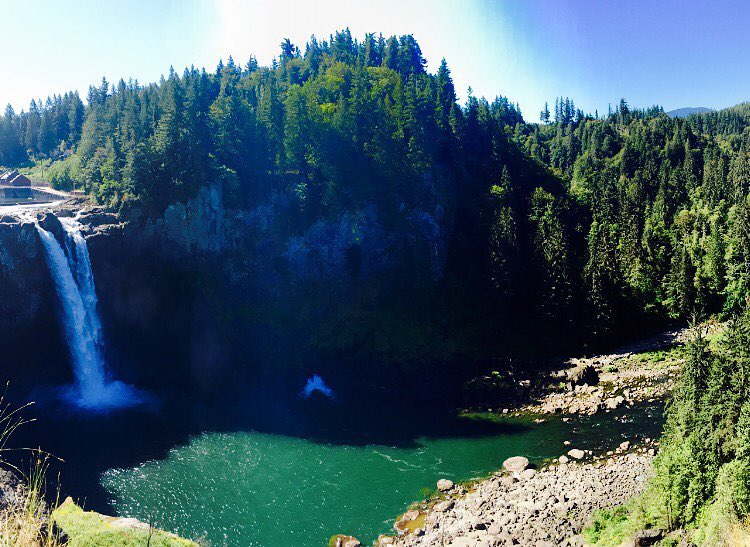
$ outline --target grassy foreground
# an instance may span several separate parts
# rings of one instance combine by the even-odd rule
[[[198,545],[193,542],[179,537],[174,534],[157,529],[134,519],[117,518],[105,516],[95,512],[85,511],[73,502],[72,498],[67,498],[64,503],[52,512],[52,518],[69,539],[67,545],[74,547],[96,546],[101,547],[139,547],[143,546],[158,547],[189,547]]]
[[[134,547],[138,546],[161,547],[190,547],[198,544],[133,519],[111,517],[84,510],[75,504],[70,497],[58,507],[58,501],[49,504],[46,487],[50,456],[40,450],[31,450],[32,459],[29,472],[25,473],[10,463],[4,456],[13,449],[8,448],[9,439],[17,429],[30,421],[22,417],[22,411],[32,403],[13,409],[0,394],[0,547]]]

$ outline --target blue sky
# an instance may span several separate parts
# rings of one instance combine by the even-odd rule
[[[155,81],[172,65],[179,71],[192,64],[213,69],[220,58],[232,57],[243,64],[252,52],[265,65],[278,53],[278,44],[284,36],[301,45],[313,34],[324,39],[336,29],[348,26],[357,38],[368,32],[415,35],[433,70],[444,56],[451,68],[461,98],[471,85],[475,94],[493,97],[499,93],[519,102],[527,119],[536,120],[544,102],[560,95],[573,97],[580,108],[603,111],[622,96],[635,106],[662,104],[667,110],[685,106],[723,107],[750,99],[750,57],[746,51],[746,37],[750,22],[750,4],[731,0],[710,2],[642,0],[430,0],[327,1],[195,0],[131,0],[127,2],[27,0],[0,0],[0,106],[10,102],[16,109],[27,108],[30,99],[77,88],[84,97],[89,84],[99,82],[104,74],[110,81],[131,77],[143,82]]]

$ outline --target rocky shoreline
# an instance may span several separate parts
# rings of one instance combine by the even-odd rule
[[[416,546],[427,545],[482,546],[581,546],[586,544],[580,534],[596,510],[621,505],[642,492],[652,472],[652,462],[659,443],[646,438],[637,447],[626,440],[609,451],[597,454],[577,449],[567,440],[561,450],[561,456],[539,469],[529,468],[527,459],[519,456],[505,462],[504,469],[477,483],[464,485],[443,478],[437,483],[438,495],[416,505],[399,517],[394,526],[397,535],[385,535],[378,538],[376,545]],[[610,354],[568,360],[549,375],[523,403],[493,411],[505,415],[533,414],[539,416],[536,421],[545,421],[544,415],[559,414],[565,422],[573,415],[590,415],[665,399],[671,392],[683,361],[682,347],[691,334],[689,328],[666,332]],[[706,333],[718,331],[722,324],[707,325]]]
[[[418,546],[425,545],[478,546],[509,546],[514,545],[544,547],[585,545],[580,533],[595,510],[620,505],[642,492],[652,471],[653,445],[644,445],[633,448],[624,444],[611,454],[582,461],[589,455],[575,449],[548,466],[538,470],[527,467],[527,461],[506,462],[505,469],[469,488],[452,484],[438,496],[407,512],[396,523],[397,536],[380,536],[376,545]]]
[[[534,385],[525,399],[501,409],[494,409],[497,413],[510,414],[531,414],[592,415],[602,411],[607,412],[624,406],[629,407],[639,403],[649,403],[666,398],[671,391],[684,359],[680,349],[689,338],[691,329],[683,328],[669,331],[623,348],[613,353],[588,357],[567,359],[542,378],[518,381],[521,385],[528,384]],[[709,330],[720,329],[720,324],[708,326]]]

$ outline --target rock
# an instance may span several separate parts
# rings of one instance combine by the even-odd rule
[[[437,489],[441,492],[446,492],[450,490],[454,487],[454,482],[448,479],[441,479],[437,481]]]
[[[519,473],[523,471],[527,468],[529,464],[529,460],[522,456],[516,456],[506,459],[503,463],[503,467],[507,472],[512,473]]]
[[[420,514],[418,510],[410,510],[405,512],[402,516],[402,521],[412,521],[416,519],[419,515]]]
[[[566,454],[572,458],[578,460],[582,459],[585,455],[584,451],[579,449],[572,449]]]
[[[355,538],[351,538],[346,540],[342,543],[342,547],[361,547],[361,545],[360,541]]]
[[[516,478],[512,476],[506,476],[501,479],[500,483],[507,488],[509,488],[513,486],[516,482],[518,482]]]
[[[537,473],[535,469],[527,469],[520,473],[522,478],[528,480],[533,478],[536,474]]]
[[[221,184],[210,183],[201,187],[197,195],[185,204],[179,203],[170,204],[165,211],[158,226],[167,240],[171,241],[187,251],[217,252],[223,249],[225,244],[224,213]]]
[[[588,364],[587,365],[579,366],[571,370],[568,375],[567,380],[569,389],[572,390],[577,386],[587,385],[592,386],[598,384],[599,380],[599,374],[595,368],[592,365]]]
[[[624,441],[619,445],[619,449],[622,451],[625,451],[629,449],[630,447],[630,442],[628,441]]]
[[[47,212],[39,222],[42,228],[43,228],[54,235],[58,241],[64,241],[64,230],[60,221],[52,212]]]
[[[568,463],[569,462],[569,458],[567,456],[563,455],[558,458],[559,463],[564,464]]]
[[[443,513],[447,511],[448,511],[454,507],[454,503],[453,500],[447,500],[438,503],[433,507],[434,511]]]
[[[107,224],[116,224],[120,222],[116,214],[112,213],[95,211],[90,211],[81,214],[79,218],[81,223],[95,227]]]
[[[618,408],[622,403],[621,398],[619,397],[615,397],[606,399],[604,404],[607,409],[613,410]]]
[[[495,536],[499,534],[503,531],[503,527],[501,523],[499,522],[491,522],[487,527],[487,531],[489,535]]]
[[[633,543],[633,547],[648,547],[654,545],[658,542],[663,538],[663,531],[659,529],[650,529],[648,530],[642,530],[636,533]]]
[[[400,518],[395,522],[394,527],[399,533],[403,533],[406,523],[413,521],[421,514],[418,510],[410,510],[402,514]]]

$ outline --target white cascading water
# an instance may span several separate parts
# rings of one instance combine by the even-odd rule
[[[102,348],[102,326],[97,310],[98,303],[87,245],[81,231],[81,224],[73,218],[59,218],[64,230],[64,248],[52,233],[46,230],[37,223],[36,227],[46,252],[47,260],[62,307],[66,339],[70,350],[75,381],[74,385],[66,391],[66,399],[83,408],[93,410],[107,410],[140,404],[140,397],[131,386],[107,378]]]
[[[318,374],[314,374],[313,376],[309,377],[302,392],[302,396],[308,400],[315,391],[329,398],[333,398],[333,391]]]

